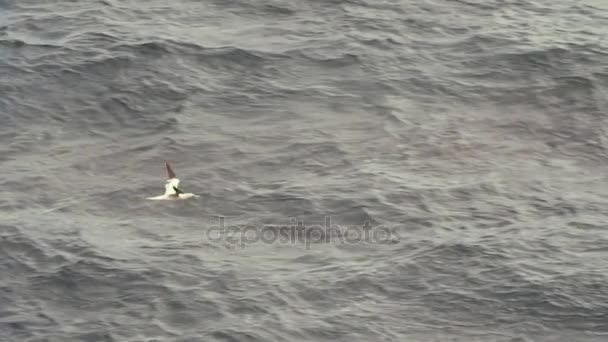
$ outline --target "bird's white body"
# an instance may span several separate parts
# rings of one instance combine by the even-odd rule
[[[165,193],[161,195],[152,197],[148,197],[147,199],[152,200],[182,200],[199,197],[200,196],[190,193],[186,193],[182,192],[179,188],[180,180],[178,179],[168,163],[166,163],[168,178],[165,184]]]
[[[157,196],[152,197],[148,197],[147,199],[152,200],[183,200],[198,197],[200,196],[190,193],[183,193],[185,194],[171,195],[165,195],[165,194]]]

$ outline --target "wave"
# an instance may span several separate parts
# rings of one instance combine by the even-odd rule
[[[379,269],[384,284],[396,284],[405,282],[406,286],[403,290],[416,292],[420,297],[422,302],[432,307],[436,318],[469,325],[472,319],[489,324],[495,324],[496,320],[520,320],[524,317],[528,320],[546,328],[564,329],[564,318],[568,317],[567,325],[574,329],[608,331],[608,326],[601,317],[608,313],[608,307],[602,299],[608,295],[605,277],[599,273],[570,275],[560,274],[558,270],[552,271],[548,268],[537,269],[530,266],[538,264],[536,258],[528,263],[519,255],[514,257],[512,248],[508,250],[499,245],[489,245],[485,243],[444,243],[436,245],[430,242],[401,247],[408,256],[402,263],[389,269]],[[418,278],[426,279],[423,282],[414,281]],[[464,312],[468,313],[464,316],[459,316]]]
[[[121,42],[110,47],[119,51],[127,51],[137,55],[146,55],[155,56],[170,55],[192,56],[197,57],[203,61],[206,59],[220,59],[226,61],[247,65],[256,64],[263,61],[286,57],[278,53],[265,52],[231,46],[209,47],[190,42],[179,41],[170,39],[164,39],[162,40],[127,43]]]
[[[59,49],[63,46],[41,42],[36,42],[13,38],[0,38],[0,47],[16,48],[37,47]]]

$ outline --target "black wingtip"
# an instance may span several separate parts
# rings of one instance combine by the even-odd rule
[[[167,162],[165,162],[168,176],[168,179],[176,178],[176,174],[175,173],[172,169],[169,163]]]

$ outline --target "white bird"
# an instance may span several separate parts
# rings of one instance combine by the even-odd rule
[[[146,198],[152,200],[170,200],[187,199],[194,198],[200,196],[190,193],[185,193],[179,188],[180,180],[176,176],[169,163],[165,162],[168,175],[165,185],[165,193],[162,195]]]

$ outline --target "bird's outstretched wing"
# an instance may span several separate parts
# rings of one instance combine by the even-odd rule
[[[169,163],[167,161],[166,163],[167,175],[168,179],[172,179],[177,178],[175,173],[172,169]]]

